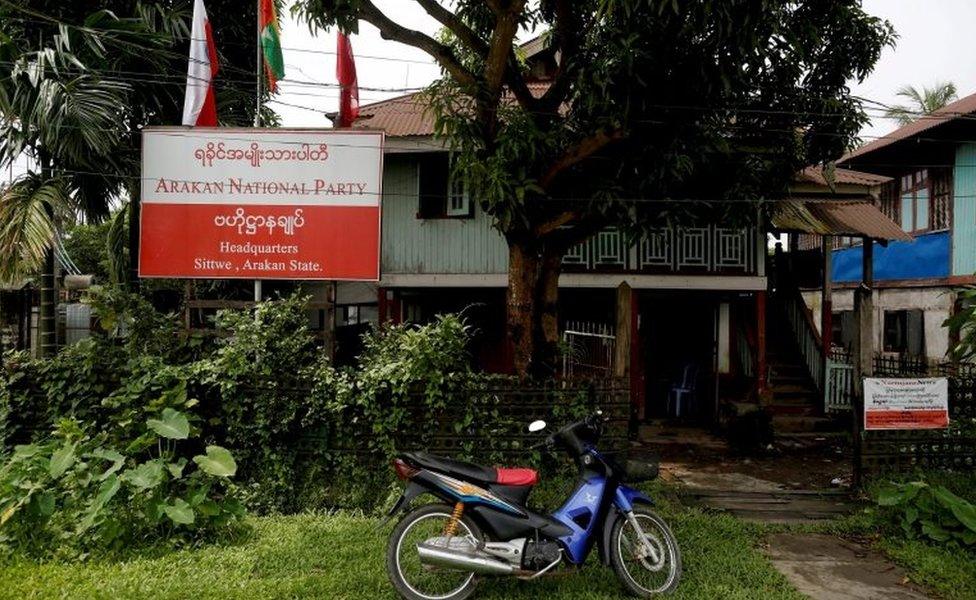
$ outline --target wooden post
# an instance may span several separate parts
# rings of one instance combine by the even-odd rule
[[[629,379],[631,370],[631,350],[633,313],[632,308],[632,290],[627,282],[623,282],[617,287],[616,310],[616,319],[614,367],[613,376],[617,379]]]
[[[829,368],[828,370],[832,340],[832,279],[831,275],[832,267],[832,260],[831,237],[824,235],[822,239],[822,250],[823,254],[822,265],[822,286],[820,330],[823,355],[822,367],[824,392],[828,385]]]
[[[864,400],[863,379],[870,376],[873,372],[874,341],[873,268],[873,240],[864,237],[862,247],[863,251],[862,264],[862,283],[855,291],[854,306],[857,323],[857,333],[855,337],[854,370],[854,391],[852,408],[853,459],[853,486],[856,490],[861,487],[863,479],[863,436]]]
[[[760,396],[765,392],[767,380],[766,373],[767,369],[766,348],[766,311],[767,291],[757,291],[756,296],[756,366],[757,392]]]

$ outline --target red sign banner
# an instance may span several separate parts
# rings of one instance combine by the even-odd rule
[[[382,132],[320,130],[147,128],[143,133],[142,207],[141,211],[139,269],[140,277],[340,280],[379,280],[379,264],[383,138]]]

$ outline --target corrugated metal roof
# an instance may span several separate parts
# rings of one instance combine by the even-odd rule
[[[772,219],[773,226],[779,230],[824,235],[864,236],[881,240],[895,240],[912,241],[912,237],[901,229],[897,224],[885,215],[869,200],[854,200],[792,199],[777,203]]]
[[[419,97],[420,93],[414,93],[386,100],[361,106],[359,116],[353,124],[355,128],[381,129],[389,136],[399,137],[420,136],[431,136],[434,132],[434,118]],[[546,82],[531,82],[526,85],[534,96],[539,97],[547,90],[550,84]],[[510,95],[506,95],[507,101],[515,101]]]
[[[906,125],[847,154],[837,162],[842,162],[865,155],[917,135],[938,126],[963,116],[976,112],[976,94],[972,94],[947,105]]]
[[[890,177],[857,171],[849,169],[837,168],[834,172],[834,184],[847,184],[871,186],[880,185],[892,180]],[[822,168],[818,166],[812,166],[804,169],[797,174],[796,181],[817,184],[815,185],[829,186],[827,179]]]

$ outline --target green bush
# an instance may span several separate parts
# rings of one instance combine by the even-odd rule
[[[930,485],[922,480],[905,483],[888,482],[877,491],[876,501],[886,515],[896,521],[906,535],[910,537],[922,536],[939,543],[954,541],[966,546],[976,546],[976,506],[940,485]]]
[[[25,355],[8,355],[0,379],[0,449],[32,441],[46,443],[46,435],[63,417],[76,417],[87,431],[99,432],[99,443],[117,450],[133,461],[152,460],[157,446],[155,435],[144,424],[168,409],[184,414],[196,437],[181,443],[184,454],[202,451],[208,443],[232,449],[238,463],[239,498],[257,512],[293,512],[309,508],[353,507],[371,509],[384,503],[396,484],[389,462],[396,450],[430,447],[447,438],[460,440],[450,453],[461,458],[496,464],[519,449],[510,434],[524,429],[524,417],[505,397],[505,389],[520,386],[509,377],[480,374],[470,368],[468,329],[457,316],[445,315],[426,325],[389,326],[366,336],[363,352],[355,368],[336,368],[324,355],[309,327],[305,298],[298,294],[249,309],[219,311],[216,321],[222,334],[209,343],[182,334],[171,317],[155,312],[144,299],[113,288],[97,288],[88,296],[103,331],[99,336],[67,349],[52,360],[33,360]],[[550,417],[554,424],[570,420],[593,408],[586,390],[577,390],[554,401]]]
[[[236,474],[236,464],[230,452],[219,446],[208,446],[205,453],[189,458],[180,447],[191,435],[191,427],[186,415],[168,408],[155,419],[149,419],[142,425],[155,440],[156,450],[147,460],[137,459],[108,444],[106,433],[90,434],[74,420],[62,420],[51,437],[30,445],[18,445],[0,469],[0,547],[42,557],[53,555],[81,559],[90,553],[165,541],[177,545],[198,541],[222,531],[243,516],[243,507],[234,496],[230,478]]]

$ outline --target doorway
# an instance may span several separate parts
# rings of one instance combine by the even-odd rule
[[[643,366],[647,418],[674,418],[692,422],[710,421],[714,415],[714,399],[716,388],[715,365],[717,337],[717,309],[719,304],[713,294],[690,292],[645,292],[640,299],[640,316],[639,333]]]

